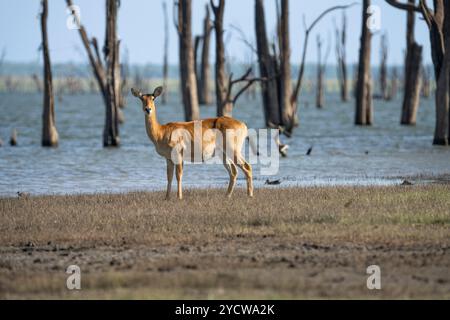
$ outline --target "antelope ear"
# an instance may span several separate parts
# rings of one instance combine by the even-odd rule
[[[163,87],[160,86],[156,88],[153,93],[153,97],[156,99],[159,95],[160,96],[163,91]]]
[[[138,98],[142,98],[143,94],[141,93],[142,92],[133,88],[131,88],[131,91],[133,95],[134,96]]]

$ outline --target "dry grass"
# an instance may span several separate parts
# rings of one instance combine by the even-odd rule
[[[434,186],[386,187],[341,187],[274,189],[257,190],[255,199],[248,199],[242,189],[231,199],[226,199],[223,190],[195,190],[186,192],[184,201],[163,201],[163,192],[109,195],[51,196],[14,199],[0,199],[1,228],[0,237],[0,297],[125,298],[297,298],[395,297],[450,298],[450,185]],[[370,264],[379,264],[384,272],[384,289],[377,293],[365,289],[365,268]],[[74,293],[65,289],[65,268],[72,263],[80,265],[83,275],[83,291]]]

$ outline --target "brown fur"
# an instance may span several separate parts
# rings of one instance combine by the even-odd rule
[[[167,167],[167,177],[168,181],[166,199],[170,198],[172,178],[175,170],[178,184],[178,198],[182,200],[182,186],[183,162],[187,159],[191,161],[198,160],[194,158],[194,152],[199,144],[199,137],[195,137],[195,130],[196,126],[201,127],[201,150],[197,150],[201,153],[201,161],[205,160],[216,152],[221,152],[223,156],[223,164],[229,174],[230,178],[227,194],[228,198],[232,195],[237,179],[237,166],[243,171],[247,179],[247,193],[251,198],[253,194],[252,167],[245,160],[241,152],[247,136],[247,127],[244,123],[229,117],[223,117],[187,122],[175,122],[162,125],[158,122],[156,112],[155,99],[162,93],[162,87],[157,87],[153,94],[144,94],[134,89],[131,90],[134,96],[138,97],[142,101],[146,127],[148,136],[155,146],[157,153],[166,159]],[[191,152],[190,158],[185,154],[189,148]],[[231,131],[234,135],[228,135]]]

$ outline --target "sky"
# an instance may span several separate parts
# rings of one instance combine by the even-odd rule
[[[145,64],[149,63],[160,64],[163,58],[164,24],[162,5],[163,0],[121,0],[118,22],[118,31],[123,51],[122,57],[126,49],[130,63]],[[40,0],[0,0],[0,50],[6,49],[5,60],[11,62],[41,62],[42,58],[38,50],[41,40],[39,18]],[[87,62],[87,57],[77,30],[69,30],[66,24],[69,17],[64,0],[49,0],[49,16],[48,21],[49,43],[52,62]],[[231,26],[235,26],[243,30],[248,40],[254,43],[254,0],[226,0],[224,21],[225,29],[226,51],[234,62],[248,62],[251,58],[251,51],[243,42],[240,35]],[[405,43],[406,13],[388,5],[382,0],[372,0],[373,5],[379,6],[380,30],[373,38],[372,53],[372,64],[379,64],[380,34],[387,32],[390,46],[388,64],[402,65]],[[299,63],[304,38],[303,15],[309,24],[326,8],[339,4],[347,4],[355,1],[360,4],[362,0],[290,0],[290,18],[292,57],[292,63]],[[74,4],[79,6],[81,14],[81,21],[88,33],[89,37],[95,36],[103,44],[105,29],[105,0],[73,0]],[[307,62],[317,62],[316,37],[318,33],[326,42],[329,38],[331,42],[331,53],[328,59],[329,64],[335,62],[333,20],[340,24],[341,12],[334,12],[321,21],[311,34],[307,58]],[[361,5],[356,5],[348,10],[348,35],[347,54],[349,63],[355,63],[358,57],[360,30],[361,32]],[[178,64],[178,41],[172,18],[173,0],[167,0],[169,15],[170,39],[169,58],[170,64]],[[429,64],[431,60],[428,32],[425,23],[417,17],[416,30],[416,41],[424,47],[424,61]],[[206,0],[193,0],[193,34],[201,34]],[[267,33],[273,37],[275,30],[275,0],[265,0]],[[214,47],[211,47],[211,62],[214,62]]]

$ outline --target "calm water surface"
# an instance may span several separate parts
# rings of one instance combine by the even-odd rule
[[[146,135],[140,103],[132,97],[128,97],[128,107],[124,110],[126,121],[120,128],[122,146],[117,149],[103,149],[102,144],[102,133],[104,118],[104,107],[99,95],[89,94],[74,96],[64,96],[62,101],[56,101],[57,128],[60,136],[60,147],[55,149],[40,148],[42,96],[37,94],[0,93],[0,137],[4,143],[0,150],[0,196],[14,195],[19,191],[35,194],[63,194],[105,192],[124,192],[134,190],[164,190],[166,182],[165,160],[158,156]],[[282,138],[290,145],[289,157],[281,160],[278,175],[269,177],[260,175],[259,165],[255,165],[255,185],[261,187],[267,179],[282,179],[282,186],[307,185],[384,185],[400,183],[405,176],[430,176],[450,173],[450,148],[431,146],[435,116],[433,99],[422,99],[418,116],[418,125],[413,127],[403,127],[399,125],[401,103],[399,99],[392,102],[374,101],[374,125],[370,127],[357,127],[353,125],[354,102],[342,104],[336,95],[328,95],[325,108],[321,110],[314,108],[313,95],[306,94],[300,108],[300,125],[291,139]],[[186,165],[184,183],[188,187],[226,187],[228,177],[222,165]],[[261,103],[247,100],[244,96],[235,107],[234,117],[246,122],[250,128],[261,128],[263,123]],[[159,119],[162,123],[184,119],[178,96],[173,96],[168,106],[158,106]],[[13,148],[7,144],[12,127],[18,130],[18,146]],[[214,117],[215,107],[201,107],[201,117]],[[238,186],[246,185],[241,172]],[[313,149],[311,156],[304,156],[310,145]]]

